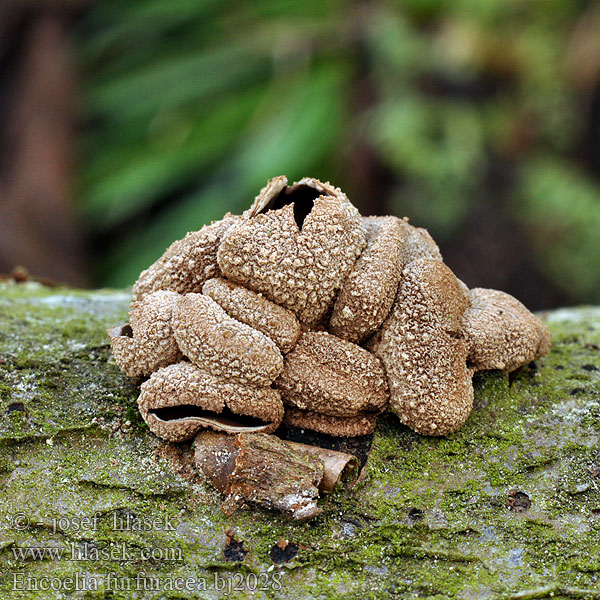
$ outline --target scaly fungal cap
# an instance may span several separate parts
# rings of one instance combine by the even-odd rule
[[[548,352],[551,338],[546,326],[513,297],[496,290],[468,289],[444,263],[439,249],[427,231],[396,217],[362,217],[340,189],[310,177],[289,185],[285,175],[271,179],[241,216],[229,215],[173,243],[157,261],[142,273],[135,285],[129,324],[108,330],[116,363],[130,376],[150,376],[140,394],[140,410],[156,433],[173,440],[205,426],[234,431],[251,425],[226,422],[234,414],[261,420],[251,426],[273,428],[283,419],[282,397],[287,405],[286,423],[334,435],[352,436],[372,432],[378,414],[389,405],[405,424],[423,435],[449,435],[466,421],[473,404],[472,373],[484,369],[511,371]],[[198,399],[189,401],[188,387]]]
[[[188,233],[185,237],[171,244],[160,258],[147,269],[142,272],[133,287],[134,302],[157,290],[171,290],[182,294],[190,292],[200,292],[204,281],[221,275],[217,262],[217,252],[222,236],[234,223],[239,218],[228,213],[223,219],[206,226],[198,231]]]
[[[438,246],[426,229],[412,226],[405,220],[400,220],[404,231],[401,264],[403,268],[415,260],[425,258],[442,261],[442,256]]]
[[[416,259],[404,269],[396,301],[391,314],[384,324],[376,351],[385,366],[390,386],[390,406],[404,424],[419,433],[429,435],[447,435],[462,426],[471,411],[473,399],[472,374],[467,367],[467,346],[458,333],[461,318],[468,303],[468,296],[450,269],[440,261],[432,259]]]
[[[353,437],[370,434],[374,432],[377,424],[377,414],[365,414],[349,417],[336,417],[312,411],[298,409],[292,406],[288,406],[285,411],[284,422],[287,425],[303,429],[307,429],[321,433],[337,437]]]

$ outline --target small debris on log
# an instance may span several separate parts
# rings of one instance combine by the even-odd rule
[[[511,489],[508,493],[506,503],[508,509],[514,512],[524,512],[528,510],[531,506],[531,501],[528,495],[524,492],[515,489]]]
[[[236,436],[230,436],[219,432],[203,431],[196,438],[194,443],[196,464],[219,491],[227,496],[222,508],[226,514],[231,514],[247,502],[281,512],[297,520],[306,520],[319,514],[321,510],[317,505],[318,491],[331,492],[340,480],[346,480],[356,472],[357,462],[355,457],[334,451],[281,440],[275,436],[261,433],[243,433]]]
[[[229,562],[242,562],[248,552],[244,547],[244,542],[236,539],[234,533],[230,528],[225,531],[226,541],[223,551],[225,560]]]
[[[300,549],[299,545],[293,542],[290,542],[285,539],[281,539],[271,548],[270,555],[271,560],[275,564],[282,564],[293,560],[297,555]]]

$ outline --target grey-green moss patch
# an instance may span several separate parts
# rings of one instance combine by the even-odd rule
[[[555,338],[551,354],[508,379],[498,372],[476,377],[476,408],[463,429],[447,439],[420,438],[389,415],[378,426],[365,476],[352,491],[338,491],[324,503],[324,516],[302,525],[259,510],[240,511],[228,520],[220,511],[220,496],[199,478],[183,478],[168,457],[168,447],[151,435],[136,413],[136,387],[121,374],[109,357],[105,328],[126,319],[129,294],[117,291],[83,292],[28,284],[0,286],[0,595],[4,598],[222,598],[336,598],[341,597],[382,598],[599,598],[600,591],[600,308],[563,309],[545,316]],[[299,544],[299,552],[288,564],[272,565],[271,549],[281,538]],[[248,552],[240,563],[228,561],[224,552],[228,528]],[[521,512],[506,507],[510,491],[521,499],[513,509],[528,507]],[[199,591],[188,591],[193,582]]]

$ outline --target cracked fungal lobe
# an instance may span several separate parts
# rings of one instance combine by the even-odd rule
[[[210,297],[195,293],[190,293],[181,297],[175,307],[173,317],[174,336],[183,354],[198,366],[217,376],[243,383],[269,386],[283,369],[283,358],[280,351],[271,339],[256,329],[231,317]]]
[[[470,291],[471,306],[464,312],[462,330],[468,350],[469,365],[475,370],[497,369],[507,371],[512,371],[547,353],[550,347],[551,335],[547,327],[520,302],[515,298],[501,291],[479,288],[475,288]]]
[[[224,235],[217,255],[219,267],[227,278],[257,292],[261,292],[270,300],[293,311],[301,322],[307,326],[314,326],[323,318],[333,302],[335,294],[366,244],[365,235],[359,213],[340,190],[317,180],[306,178],[291,186],[287,186],[287,178],[279,177],[271,181],[261,192],[250,209]]]
[[[173,335],[173,331],[171,322],[173,310],[180,297],[177,293],[166,291],[158,291],[147,296],[141,301],[132,303],[130,314],[130,323],[107,330],[110,338],[112,352],[116,363],[129,377],[147,376],[157,369],[177,361],[181,359],[181,353]]]
[[[153,433],[169,441],[181,441],[193,438],[199,431],[208,427],[230,433],[252,431],[273,432],[279,425],[283,417],[284,409],[278,392],[272,388],[251,386],[225,380],[207,372],[188,362],[180,362],[157,370],[149,379],[142,384],[138,404],[142,417]]]

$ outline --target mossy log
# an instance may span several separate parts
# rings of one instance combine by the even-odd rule
[[[369,460],[359,482],[351,489],[338,489],[320,502],[323,514],[303,524],[262,509],[239,510],[229,518],[220,509],[223,497],[193,469],[191,444],[166,444],[150,433],[136,410],[137,389],[111,362],[105,329],[125,319],[130,294],[116,291],[78,291],[29,284],[1,284],[0,293],[0,598],[19,598],[261,598],[600,598],[600,308],[563,309],[543,315],[555,336],[550,354],[509,377],[494,371],[477,376],[475,408],[464,428],[447,438],[424,438],[405,428],[392,414],[382,418],[374,435]]]

